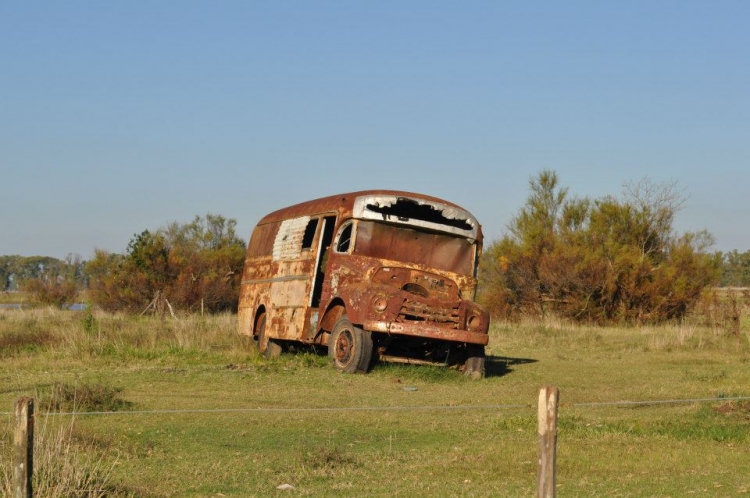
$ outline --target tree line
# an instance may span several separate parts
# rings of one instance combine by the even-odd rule
[[[78,256],[69,255],[64,259],[42,256],[21,257],[23,256],[6,255],[0,257],[0,288],[4,293],[19,290],[28,291],[38,302],[60,306],[74,302],[80,290],[86,288],[88,284],[88,280],[84,261]]]
[[[0,283],[6,291],[15,288],[26,291],[38,302],[57,305],[70,304],[77,298],[79,291],[86,290],[91,303],[105,310],[135,312],[143,309],[158,296],[180,310],[215,312],[236,310],[246,243],[236,235],[236,221],[219,215],[208,214],[203,217],[197,216],[189,223],[171,223],[153,232],[146,230],[132,237],[123,254],[96,249],[92,259],[84,262],[77,258],[69,257],[62,261],[51,258],[8,256],[0,258]]]
[[[721,265],[721,278],[719,284],[722,287],[750,287],[750,250],[742,253],[736,250],[725,253],[718,253],[718,257]]]
[[[524,316],[552,315],[587,323],[644,323],[680,319],[694,307],[707,286],[750,287],[750,251],[709,252],[713,239],[708,232],[676,233],[673,218],[685,200],[674,184],[654,184],[647,180],[626,185],[620,197],[578,198],[562,187],[555,171],[544,171],[529,179],[528,199],[512,219],[503,238],[486,245],[480,264],[478,299],[496,318],[515,319]],[[186,223],[171,223],[157,230],[134,234],[123,254],[97,249],[89,262],[70,255],[63,260],[47,257],[0,256],[0,286],[4,291],[25,290],[39,302],[63,306],[76,301],[80,290],[86,290],[89,302],[106,310],[139,311],[159,296],[180,310],[215,312],[236,310],[246,243],[235,232],[236,220],[209,214]]]

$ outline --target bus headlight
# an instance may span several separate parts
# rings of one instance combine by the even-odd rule
[[[372,306],[373,304],[373,308],[376,312],[381,313],[386,310],[387,306],[387,301],[385,298],[381,297],[376,297],[373,301]]]
[[[482,320],[480,316],[472,314],[468,316],[466,322],[467,330],[475,332],[480,330],[482,325]]]

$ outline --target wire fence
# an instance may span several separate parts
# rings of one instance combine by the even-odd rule
[[[114,415],[118,416],[196,414],[247,413],[251,414],[310,413],[355,412],[421,411],[507,410],[514,409],[537,409],[531,404],[492,404],[470,405],[418,405],[384,406],[336,407],[302,408],[220,408],[186,409],[129,410],[107,411],[53,411],[37,413],[37,416],[103,416]],[[736,401],[750,401],[750,396],[734,396],[730,397],[717,397],[674,399],[602,401],[598,402],[585,402],[565,403],[564,407],[620,407],[625,406],[638,407]],[[15,415],[13,411],[3,411],[0,415],[9,416]]]
[[[533,493],[539,455],[537,405],[535,399],[533,403],[335,407],[298,408],[292,407],[233,407],[108,411],[39,411],[34,415],[52,421],[71,417],[84,424],[88,436],[97,435],[97,444],[111,445],[134,455],[130,460],[140,474],[152,456],[158,459],[161,468],[169,468],[174,475],[161,477],[176,489],[184,489],[192,479],[185,476],[206,465],[200,472],[213,472],[216,462],[222,462],[228,475],[248,475],[241,485],[251,491],[247,496],[266,496],[278,486],[290,485],[314,487],[318,482],[336,482],[343,476],[351,482],[372,482],[375,476],[393,478],[392,489],[404,496],[424,496],[423,491],[433,489],[434,495],[473,496],[527,496]],[[579,421],[575,415],[610,408],[640,408],[664,410],[669,406],[750,401],[750,396],[714,397],[579,402],[560,404],[560,413],[566,414],[560,431],[570,460],[573,446],[581,446],[584,452],[597,451],[608,457],[625,455],[626,448],[592,449],[595,444],[610,445],[610,437],[641,437],[630,424],[601,426],[590,417]],[[593,437],[608,431],[608,436],[592,442]],[[594,489],[594,494],[607,494],[604,487]],[[622,418],[643,416],[644,412],[637,412]],[[566,477],[577,470],[568,465]],[[15,412],[0,412],[11,417]],[[360,492],[356,484],[351,492]]]

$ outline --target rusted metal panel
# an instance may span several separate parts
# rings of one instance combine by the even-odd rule
[[[408,221],[408,225],[451,234],[474,241],[478,239],[480,228],[479,223],[471,214],[456,205],[434,198],[422,198],[415,196],[408,197],[397,193],[387,192],[372,192],[357,196],[353,206],[352,217],[359,219],[367,219],[399,224]]]
[[[365,320],[362,326],[368,330],[383,332],[388,334],[405,335],[446,341],[484,345],[488,345],[488,336],[486,332],[474,332],[444,328],[428,322],[412,323],[382,322]]]
[[[331,258],[331,270],[337,276],[331,279],[331,286],[325,290],[327,298],[340,297],[347,305],[347,314],[353,322],[362,324],[366,330],[486,345],[489,315],[473,302],[462,298],[458,285],[450,279],[450,272],[415,268],[394,267],[394,260],[377,260],[376,264],[369,258],[351,255],[345,256],[334,254]],[[468,330],[470,321],[472,330]]]
[[[310,251],[303,248],[306,230],[311,218],[309,214],[285,220],[280,223],[272,246],[272,274],[269,279],[270,285],[269,304],[267,308],[269,324],[268,337],[295,340],[300,339],[305,328],[305,308],[309,300],[314,264],[314,258]]]
[[[268,214],[259,221],[258,225],[281,221],[296,217],[327,212],[338,213],[341,219],[349,219],[354,217],[355,201],[362,198],[402,199],[413,199],[423,202],[429,202],[435,205],[445,206],[446,209],[453,209],[454,216],[458,216],[458,213],[464,213],[473,220],[476,228],[474,232],[475,240],[480,240],[482,236],[481,227],[471,215],[460,207],[448,201],[427,195],[408,192],[389,190],[365,190],[326,197],[301,203],[278,210]],[[370,204],[376,203],[370,200]]]
[[[249,241],[240,300],[240,333],[252,334],[258,310],[266,309],[267,316],[267,334],[271,337],[324,344],[333,325],[344,312],[352,323],[376,333],[478,345],[488,344],[489,315],[472,301],[476,291],[475,271],[482,248],[482,228],[471,214],[454,204],[434,197],[390,190],[372,190],[332,196],[303,203],[270,213],[260,221]],[[330,221],[324,230],[324,219]],[[328,234],[324,243],[323,232]]]

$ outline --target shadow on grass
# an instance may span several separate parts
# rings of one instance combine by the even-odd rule
[[[407,372],[411,372],[417,377],[424,379],[437,380],[453,374],[449,372],[456,372],[458,365],[454,364],[441,366],[438,362],[433,365],[420,365],[416,362],[412,364],[397,362],[379,361],[375,358],[371,370],[389,370],[398,371],[402,375]],[[322,368],[327,367],[333,369],[328,359],[327,348],[313,345],[303,345],[291,343],[283,343],[283,353],[290,353],[296,357],[298,365],[304,367],[317,366]],[[485,359],[485,378],[500,377],[513,372],[513,366],[534,363],[539,360],[528,358],[519,358],[487,355]],[[228,368],[239,368],[231,364]],[[290,362],[290,357],[286,357]]]
[[[510,373],[513,371],[513,366],[534,363],[535,363],[539,360],[527,358],[517,358],[497,356],[487,356],[485,362],[485,377],[501,377]]]

